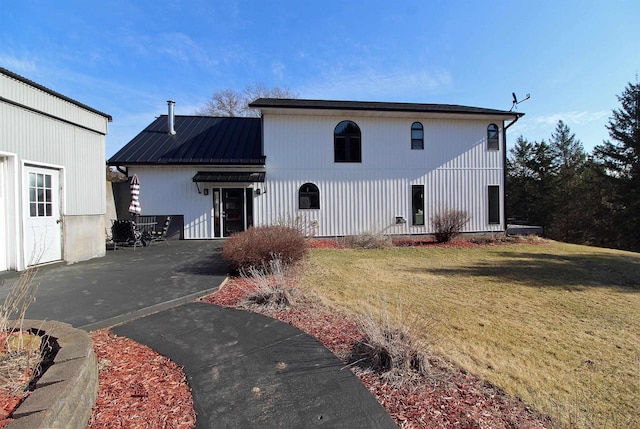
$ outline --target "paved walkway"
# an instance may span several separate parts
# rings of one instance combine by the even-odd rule
[[[341,362],[313,338],[286,324],[257,314],[200,303],[193,300],[214,291],[226,276],[226,266],[220,258],[220,241],[177,241],[167,246],[161,243],[148,248],[108,251],[106,257],[71,265],[53,265],[40,268],[37,280],[40,284],[36,302],[28,309],[27,318],[58,320],[89,331],[118,324],[112,331],[147,345],[183,366],[193,392],[198,428],[255,427],[312,427],[379,428],[396,427],[379,403],[347,368],[343,370]],[[0,273],[10,286],[17,273]],[[4,299],[6,288],[0,291],[0,299]]]

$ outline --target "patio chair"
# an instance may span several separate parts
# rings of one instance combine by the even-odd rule
[[[151,242],[155,242],[164,241],[167,245],[169,244],[167,238],[166,238],[169,225],[172,219],[172,216],[167,216],[163,225],[161,229],[159,230],[155,230],[150,232],[151,238]]]
[[[118,244],[122,246],[129,245],[129,246],[133,245],[134,248],[139,245],[143,246],[142,235],[136,228],[135,222],[128,220],[115,220],[112,225],[112,240],[114,244],[114,250],[117,250]]]

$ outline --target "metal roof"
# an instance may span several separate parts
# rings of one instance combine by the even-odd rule
[[[326,100],[290,99],[260,98],[250,104],[249,107],[254,108],[277,108],[300,109],[340,110],[363,111],[410,112],[431,113],[450,113],[465,114],[498,115],[502,116],[519,117],[524,116],[524,113],[514,112],[492,109],[465,106],[444,104],[405,103],[391,102],[373,102],[351,101]]]
[[[106,118],[111,123],[113,119],[111,115],[104,113],[89,106],[50,89],[2,67],[0,67],[0,73],[24,83],[47,93],[51,95],[73,104],[79,107],[102,116]]]
[[[261,118],[227,117],[190,116],[176,115],[174,123],[175,135],[169,134],[167,115],[161,115],[119,151],[108,160],[108,165],[122,165],[189,164],[232,164],[265,165],[265,158],[262,152],[261,137]]]
[[[206,172],[200,171],[191,179],[194,182],[265,182],[265,172]]]

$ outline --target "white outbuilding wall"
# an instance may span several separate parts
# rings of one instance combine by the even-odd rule
[[[465,229],[466,232],[504,231],[503,207],[504,181],[503,157],[504,145],[502,141],[503,118],[486,116],[345,111],[341,112],[300,111],[281,114],[275,109],[263,111],[263,135],[266,170],[265,192],[255,198],[256,225],[264,225],[287,219],[302,218],[315,227],[317,236],[345,236],[369,231],[396,234],[420,234],[433,232],[428,220],[436,213],[446,209],[466,210],[471,218]],[[334,163],[334,129],[342,120],[351,120],[360,127],[362,139],[362,163]],[[425,194],[425,226],[412,226],[412,185],[423,185]],[[299,187],[308,182],[315,184],[320,190],[320,209],[300,209],[298,202]],[[490,185],[500,187],[500,223],[488,223],[488,189]],[[424,150],[411,150],[411,124],[418,121],[424,126]],[[487,125],[494,123],[500,128],[500,150],[489,150],[487,146]],[[396,224],[396,217],[402,217],[407,223]]]
[[[23,269],[32,262],[33,251],[24,247],[28,232],[29,205],[28,200],[29,194],[27,168],[38,168],[55,176],[58,187],[52,191],[57,193],[56,208],[61,216],[51,221],[57,222],[61,248],[61,258],[69,263],[105,255],[105,228],[104,215],[106,208],[105,185],[105,138],[110,117],[0,68],[0,167],[0,246],[4,247],[0,255],[0,269]]]

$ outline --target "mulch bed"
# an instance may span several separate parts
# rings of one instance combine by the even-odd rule
[[[194,428],[196,419],[191,392],[182,369],[170,360],[145,346],[123,337],[119,337],[107,330],[100,330],[91,334],[99,367],[99,391],[88,428]],[[437,376],[424,378],[420,383],[402,387],[390,383],[378,374],[355,366],[350,367],[402,428],[542,428],[551,426],[551,419],[535,412],[517,399],[452,365],[439,367]],[[318,304],[302,300],[297,307],[280,310],[263,311],[254,305],[251,310],[262,312],[294,326],[312,335],[347,364],[355,344],[362,339],[355,319],[332,311]],[[205,302],[231,307],[238,307],[252,286],[238,278],[233,278],[217,292],[205,298]],[[21,390],[0,386],[0,428],[12,421],[10,415],[30,393],[26,388]],[[395,246],[417,246],[465,248],[497,244],[461,240],[448,243],[437,243],[427,240],[410,239],[393,241]],[[310,240],[310,248],[323,249],[344,249],[348,247],[338,240]]]
[[[391,242],[392,246],[401,248],[408,247],[450,248],[462,249],[463,248],[472,248],[526,243],[527,244],[543,244],[547,241],[535,236],[525,237],[517,236],[511,237],[489,238],[474,238],[470,239],[460,238],[443,243],[434,241],[432,237],[417,237],[399,238],[392,238]],[[308,248],[313,249],[352,249],[341,238],[331,239],[321,238],[323,239],[312,239],[308,241]]]
[[[165,428],[186,429],[195,427],[196,415],[193,406],[192,394],[182,369],[172,361],[145,346],[123,337],[119,337],[107,330],[102,330],[91,333],[99,368],[99,394],[87,428]]]
[[[551,420],[530,409],[521,401],[510,397],[503,391],[460,369],[437,358],[439,364],[430,375],[402,387],[390,382],[379,374],[356,366],[351,367],[399,426],[406,428],[542,428],[551,427]],[[265,311],[253,305],[251,310],[263,313],[299,328],[314,337],[349,366],[348,358],[357,342],[363,339],[355,319],[304,300],[298,301],[297,306],[279,310],[270,309]],[[205,298],[204,302],[231,307],[240,307],[250,286],[239,277],[228,281],[221,290]]]
[[[0,428],[5,426],[15,419],[10,416],[30,394],[29,385],[36,375],[36,371],[40,364],[42,357],[42,353],[39,342],[33,348],[17,351],[9,351],[7,347],[9,334],[8,332],[0,332]],[[28,341],[29,333],[23,332],[26,341]],[[18,331],[11,334],[12,336],[18,335]]]

